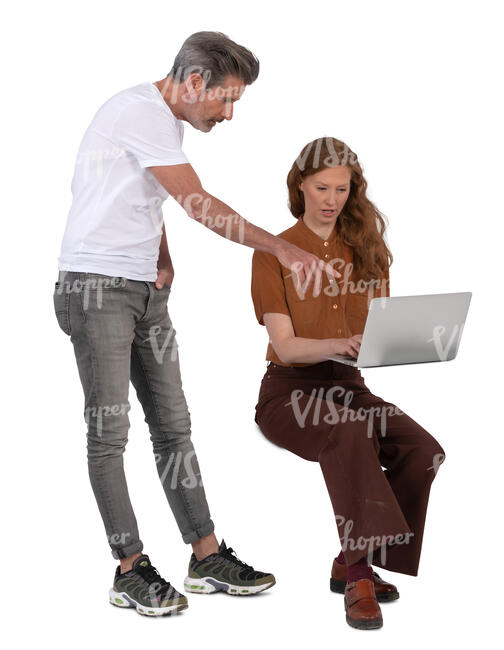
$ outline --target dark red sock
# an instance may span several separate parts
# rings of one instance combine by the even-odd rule
[[[346,563],[343,552],[344,551],[340,551],[339,555],[336,557],[336,561],[341,564],[346,564]]]
[[[373,581],[373,570],[369,565],[367,561],[367,557],[365,556],[357,562],[353,564],[347,566],[347,582],[353,582],[360,579],[367,578]]]

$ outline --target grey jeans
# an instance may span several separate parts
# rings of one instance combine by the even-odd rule
[[[125,558],[143,549],[129,495],[123,467],[123,455],[128,438],[130,405],[128,399],[130,379],[143,409],[153,447],[157,469],[167,498],[185,543],[189,543],[209,534],[214,530],[191,437],[191,421],[182,386],[175,333],[167,309],[170,287],[156,288],[154,282],[139,281],[93,273],[59,271],[53,297],[55,313],[59,326],[72,342],[84,395],[84,417],[87,424],[87,455],[90,480],[114,558]]]

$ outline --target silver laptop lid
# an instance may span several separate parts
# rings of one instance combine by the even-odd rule
[[[426,295],[383,297],[375,298],[371,301],[358,358],[355,364],[359,367],[369,367],[453,360],[457,354],[472,294],[468,292]]]
[[[360,349],[358,359],[339,355],[327,357],[345,364],[360,367],[371,367],[453,360],[457,354],[472,294],[471,292],[376,298],[371,300]]]

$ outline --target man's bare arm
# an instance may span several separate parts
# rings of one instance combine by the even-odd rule
[[[188,163],[179,165],[149,167],[148,169],[190,216],[218,234],[235,242],[270,253],[275,254],[278,238],[264,230],[247,221],[226,204],[204,190],[200,180],[192,166]]]
[[[310,253],[250,223],[225,203],[206,191],[195,171],[189,163],[179,165],[147,167],[158,181],[184,209],[188,215],[223,237],[246,246],[275,255],[281,264],[293,272],[294,280],[309,286],[311,279],[315,281],[315,296],[320,290],[322,277],[320,271],[325,271],[334,277],[340,277],[340,273],[331,266]]]
[[[174,278],[174,271],[171,258],[168,247],[165,226],[163,222],[162,235],[160,244],[158,262],[157,264],[158,276],[155,284],[159,290],[162,288],[164,284],[171,286]]]

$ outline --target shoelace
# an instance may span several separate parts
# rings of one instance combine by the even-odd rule
[[[161,576],[159,572],[153,565],[150,564],[146,567],[137,566],[136,570],[146,582],[150,585],[156,582],[159,586],[158,591],[158,595],[166,594],[171,587],[171,584],[163,578]]]
[[[222,554],[227,559],[231,561],[235,564],[243,568],[248,570],[248,572],[253,572],[255,571],[253,567],[240,560],[237,556],[235,551],[231,547],[227,547]]]

